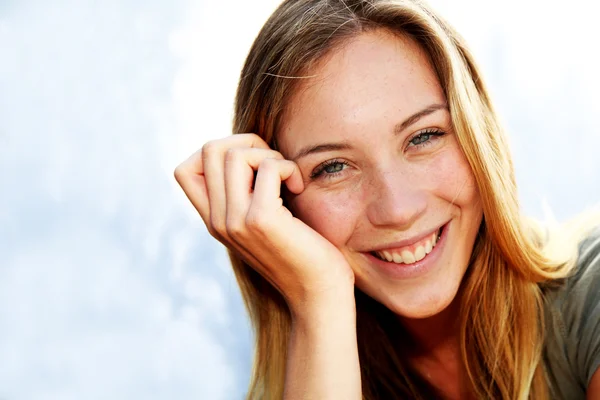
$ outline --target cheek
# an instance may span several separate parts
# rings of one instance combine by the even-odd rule
[[[439,197],[443,198],[447,202],[455,204],[459,206],[474,206],[479,203],[479,193],[476,185],[474,176],[466,159],[458,148],[455,147],[437,157],[434,164],[429,168],[428,175],[432,178],[429,180],[434,186],[433,190],[437,192]]]
[[[361,198],[351,193],[342,192],[338,193],[330,192],[322,192],[307,190],[289,201],[291,211],[294,215],[323,236],[332,243],[338,247],[342,246],[352,234],[361,208],[359,203]]]

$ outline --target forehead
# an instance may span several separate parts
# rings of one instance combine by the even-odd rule
[[[414,40],[382,30],[364,32],[336,48],[307,74],[313,77],[298,85],[286,108],[277,137],[279,148],[286,157],[296,149],[314,142],[317,136],[338,134],[343,136],[352,132],[352,128],[389,119],[391,125],[435,102],[445,103],[444,94],[427,55]]]

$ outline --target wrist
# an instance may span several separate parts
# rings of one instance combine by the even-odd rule
[[[290,311],[293,325],[300,325],[306,327],[314,325],[319,326],[323,323],[329,324],[338,321],[346,321],[350,320],[355,321],[356,315],[356,306],[354,294],[354,285],[349,286],[341,286],[307,296],[303,301],[295,305],[290,305]]]

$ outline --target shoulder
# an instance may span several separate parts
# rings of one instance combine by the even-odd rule
[[[566,278],[562,279],[559,285],[553,290],[548,290],[547,294],[551,300],[557,303],[562,307],[566,307],[573,302],[589,300],[589,296],[579,296],[587,294],[593,295],[594,284],[597,284],[600,277],[600,226],[598,226],[588,235],[579,242],[578,246],[577,259],[572,269]],[[592,292],[588,293],[585,289],[592,289]]]
[[[600,227],[598,227],[579,244],[579,249],[577,263],[569,277],[565,279],[561,286],[546,293],[546,360],[550,374],[559,385],[566,385],[569,381],[572,387],[585,391],[590,384],[594,374],[600,365]]]
[[[572,277],[568,279],[569,283],[572,285],[576,285],[580,282],[584,283],[590,283],[590,279],[594,279],[600,272],[600,227],[597,227],[587,238],[582,241],[579,247],[579,255],[576,268]]]
[[[600,318],[600,227],[597,228],[587,237],[580,243],[577,261],[575,266],[569,277],[566,278],[562,288],[558,291],[556,301],[562,312],[565,322],[572,328],[577,328],[577,324],[590,323],[595,319],[597,322]],[[581,331],[576,330],[570,333],[575,334]],[[598,333],[600,339],[600,331]]]

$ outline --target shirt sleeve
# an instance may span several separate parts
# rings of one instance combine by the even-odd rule
[[[582,386],[587,388],[594,373],[600,365],[600,229],[596,229],[593,234],[581,243],[577,268],[574,274],[567,280],[564,301],[561,307],[566,338],[568,356],[571,365]]]

